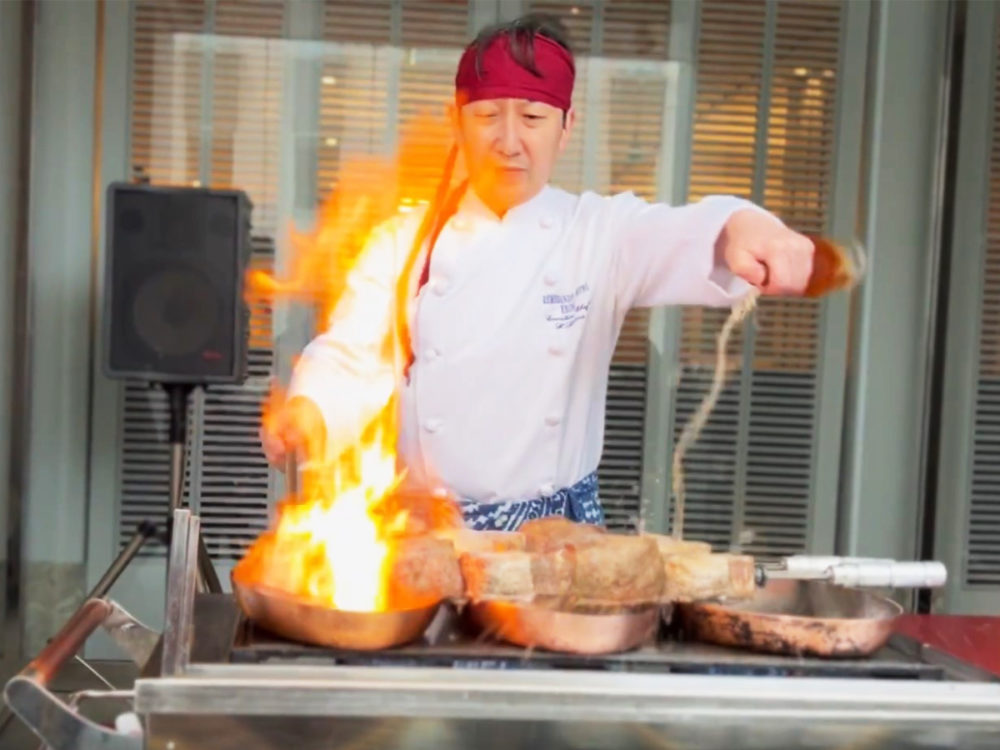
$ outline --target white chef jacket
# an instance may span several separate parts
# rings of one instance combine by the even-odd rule
[[[630,308],[666,305],[730,306],[749,292],[749,285],[716,262],[714,244],[724,224],[734,211],[756,206],[739,198],[718,195],[681,208],[646,201],[629,192],[608,197],[589,192],[577,195],[549,186],[499,219],[470,188],[442,230],[431,253],[429,281],[417,295],[416,283],[424,264],[419,258],[412,273],[409,318],[415,358],[407,380],[381,357],[382,334],[391,320],[398,274],[421,219],[417,212],[389,223],[376,232],[360,262],[351,272],[328,329],[308,344],[296,366],[289,393],[312,398],[325,418],[329,447],[336,452],[351,444],[398,388],[400,427],[397,453],[411,485],[452,492],[462,499],[490,502],[536,498],[571,485],[597,468],[602,450],[609,365],[625,315]]]

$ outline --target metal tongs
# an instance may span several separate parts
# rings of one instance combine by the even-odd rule
[[[847,587],[890,588],[935,588],[943,586],[947,580],[947,570],[943,563],[935,561],[901,562],[891,559],[875,558],[796,555],[768,563],[757,563],[755,573],[757,586],[762,586],[769,580],[783,579],[802,580],[821,580]]]

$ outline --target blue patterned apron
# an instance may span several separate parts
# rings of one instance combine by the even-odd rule
[[[561,489],[552,494],[528,500],[487,503],[468,501],[460,503],[467,528],[480,531],[513,531],[529,520],[550,516],[561,515],[574,521],[604,526],[604,515],[598,496],[598,482],[597,473],[593,472],[568,488]]]

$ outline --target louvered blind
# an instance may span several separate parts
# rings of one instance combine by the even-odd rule
[[[575,131],[556,164],[552,180],[554,184],[567,190],[576,192],[585,189],[586,172],[584,166],[585,159],[584,142],[584,127],[590,107],[587,82],[590,65],[589,55],[592,51],[592,32],[594,20],[594,11],[590,4],[585,3],[573,4],[549,1],[530,3],[530,11],[550,13],[560,19],[569,30],[571,46],[576,57],[576,77],[572,100],[576,115]]]
[[[1000,14],[996,14],[991,138],[989,148],[989,178],[986,223],[986,249],[982,272],[978,354],[979,358],[975,396],[970,503],[965,522],[964,537],[968,543],[963,557],[965,584],[973,586],[1000,586],[1000,461]]]
[[[390,71],[392,64],[389,46],[391,39],[393,3],[389,0],[327,0],[324,5],[323,39],[331,44],[324,45],[320,98],[319,139],[317,155],[318,191],[321,199],[334,189],[344,160],[354,155],[382,153],[389,144],[387,117]]]
[[[657,171],[661,158],[663,121],[668,82],[661,63],[667,60],[671,9],[667,0],[617,0],[610,2],[564,2],[549,0],[529,3],[531,10],[555,15],[567,26],[578,62],[574,101],[577,117],[576,131],[559,164],[553,181],[570,190],[590,189],[606,194],[630,191],[650,200],[658,199]],[[635,529],[640,514],[646,401],[649,310],[631,310],[622,329],[610,369],[603,456],[599,468],[600,494],[610,528]]]
[[[133,16],[130,143],[132,167],[157,182],[191,184],[201,179],[201,147],[203,135],[200,118],[202,95],[202,51],[181,44],[180,35],[202,33],[207,29],[202,0],[176,0],[168,3],[140,2],[135,5]]]
[[[834,151],[835,105],[843,4],[835,1],[785,2],[704,0],[700,5],[696,98],[690,181],[690,199],[718,193],[741,195],[762,203],[799,231],[820,232],[827,227]],[[736,545],[756,554],[784,554],[805,550],[809,530],[817,421],[820,305],[814,301],[763,300],[750,326],[730,346],[731,375],[718,406],[686,464],[688,499],[685,533],[723,548]],[[682,372],[675,405],[675,437],[700,402],[710,383],[715,340],[727,311],[691,308],[683,312],[680,356]]]
[[[278,132],[283,83],[280,48],[289,4],[276,0],[248,4],[229,0],[139,1],[133,11],[132,164],[158,183],[236,185],[249,191],[255,203],[256,263],[273,263],[278,177]],[[708,1],[702,3],[690,197],[723,191],[757,198],[802,229],[820,229],[826,224],[841,6],[837,2],[779,3]],[[752,549],[783,551],[801,548],[808,522],[818,364],[818,309],[809,303],[766,302],[744,339],[734,342],[734,375],[709,428],[689,462],[691,533],[726,547],[746,529],[753,533]],[[468,0],[326,0],[323,5],[322,56],[316,145],[318,193],[325,196],[349,155],[390,150],[402,120],[423,110],[441,107],[450,95],[455,60],[472,31]],[[574,99],[581,119],[555,180],[569,190],[629,191],[655,199],[668,83],[663,66],[668,57],[670,4],[662,1],[548,2],[525,2],[526,8],[556,13],[569,24],[580,63]],[[205,504],[206,530],[217,552],[234,553],[266,520],[267,472],[257,451],[256,415],[263,381],[272,368],[270,310],[255,310],[251,381],[237,392],[218,390],[193,405],[199,450],[189,476],[190,495]],[[612,526],[632,527],[638,515],[646,396],[648,315],[644,311],[629,315],[612,363],[601,490]],[[128,534],[132,519],[147,515],[161,485],[166,496],[166,452],[162,443],[163,405],[156,395],[131,385],[126,388],[122,473],[122,533]],[[678,427],[704,392],[715,336],[723,317],[719,311],[694,309],[684,312],[681,353],[683,371],[673,426]]]
[[[439,116],[454,96],[454,76],[461,52],[470,37],[469,20],[471,4],[464,0],[411,0],[401,5],[400,33],[403,50],[399,87],[399,125],[421,116]],[[445,153],[452,140],[449,130],[443,129],[433,134],[426,134],[422,147]],[[440,177],[440,165],[422,165],[423,173],[416,173],[422,181],[426,194],[430,194]]]
[[[205,185],[246,190],[254,204],[252,265],[268,268],[274,263],[274,235],[277,230],[277,194],[285,3],[280,0],[216,0],[210,4],[201,0],[138,1],[133,12],[130,145],[132,169],[156,184]],[[260,306],[252,310],[248,379],[242,386],[215,386],[191,398],[185,496],[201,516],[207,546],[216,558],[234,558],[267,525],[270,477],[257,438],[260,408],[274,364],[270,309]],[[123,543],[141,518],[161,519],[167,506],[170,448],[165,444],[168,415],[162,392],[129,382],[123,390],[119,530]],[[150,554],[163,554],[163,550],[150,546]]]
[[[321,197],[335,187],[343,166],[353,157],[388,152],[395,145],[400,126],[420,115],[441,116],[452,94],[454,72],[458,57],[469,36],[469,6],[466,0],[407,0],[401,3],[388,0],[326,0],[323,7],[324,71],[322,82],[318,180]],[[434,183],[440,175],[439,169],[425,170],[427,182]]]

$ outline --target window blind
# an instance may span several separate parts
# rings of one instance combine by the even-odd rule
[[[254,201],[255,264],[273,264],[277,215],[283,41],[291,3],[275,0],[247,3],[230,0],[137,0],[132,11],[131,165],[155,182],[243,187]],[[718,191],[757,198],[801,229],[821,229],[826,223],[838,63],[841,7],[838,2],[706,2],[701,3],[690,198]],[[753,549],[779,551],[800,549],[807,517],[817,382],[819,308],[809,303],[767,301],[746,334],[733,343],[734,371],[722,401],[689,463],[691,533],[725,547],[751,530]],[[319,197],[334,187],[340,168],[351,155],[391,150],[401,123],[416,113],[441,107],[450,96],[455,61],[473,31],[471,3],[464,0],[325,0],[319,37],[323,43],[315,143]],[[525,8],[556,13],[568,24],[580,62],[574,99],[579,115],[576,134],[562,160],[554,182],[570,190],[630,191],[656,199],[667,81],[662,67],[669,58],[670,4],[656,0],[524,3]],[[269,498],[268,473],[255,438],[259,406],[274,359],[269,309],[254,310],[250,381],[239,389],[214,389],[193,403],[193,431],[202,443],[194,447],[186,489],[202,511],[209,543],[217,554],[234,555],[264,525]],[[611,366],[604,458],[598,471],[610,525],[631,528],[639,514],[647,378],[648,312],[638,310],[628,317]],[[123,539],[138,519],[162,511],[167,485],[164,403],[158,394],[132,383],[124,389],[121,470]],[[724,317],[718,310],[688,309],[680,332],[682,373],[672,428],[675,432],[705,391],[715,335]]]
[[[217,0],[210,4],[194,0],[140,1],[133,8],[130,146],[133,171],[156,183],[245,189],[254,204],[252,267],[272,268],[275,243],[283,60],[281,42],[285,27],[285,4],[279,0]],[[260,306],[251,311],[248,379],[241,386],[216,386],[195,394],[190,403],[185,495],[201,516],[206,545],[216,558],[234,558],[267,525],[270,475],[257,438],[261,405],[274,363],[270,308]],[[139,383],[128,383],[123,390],[119,530],[123,544],[141,518],[161,518],[166,508],[169,480],[169,447],[165,444],[168,418],[164,394]],[[163,554],[162,548],[149,547],[150,554]]]
[[[690,200],[717,193],[740,195],[763,204],[799,231],[821,233],[828,225],[834,148],[834,131],[843,6],[835,1],[706,0],[699,4],[700,16],[693,139],[691,147]],[[738,546],[756,554],[788,554],[806,549],[810,519],[821,351],[819,303],[813,301],[764,299],[749,326],[731,341],[729,352],[732,371],[717,408],[686,463],[688,502],[685,533],[723,548]],[[707,391],[711,378],[716,336],[728,312],[724,310],[690,308],[683,312],[680,353],[681,377],[676,399],[674,433],[676,437]]]
[[[985,256],[983,261],[978,342],[978,364],[975,389],[969,506],[964,527],[965,554],[961,555],[965,583],[970,586],[1000,586],[1000,472],[997,468],[1000,464],[1000,14],[994,14],[994,50],[990,136],[988,148],[988,194],[985,221]]]

